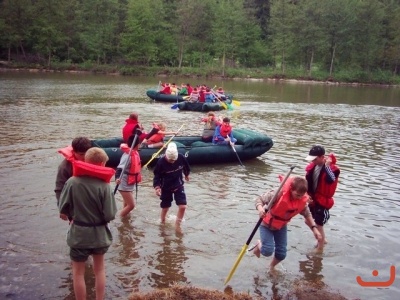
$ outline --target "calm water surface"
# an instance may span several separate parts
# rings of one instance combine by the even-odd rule
[[[350,87],[304,84],[238,81],[220,82],[206,81],[210,86],[221,85],[241,102],[241,106],[225,113],[237,128],[252,128],[271,136],[275,143],[271,150],[257,159],[245,162],[245,169],[236,164],[192,166],[191,182],[186,184],[189,205],[183,226],[183,235],[174,232],[172,215],[165,227],[159,225],[159,201],[152,190],[152,170],[143,170],[144,181],[139,190],[137,208],[129,219],[117,219],[111,224],[115,240],[106,256],[107,280],[107,299],[125,299],[133,291],[147,291],[170,286],[174,282],[187,283],[194,286],[223,290],[226,277],[258,219],[254,204],[255,197],[266,190],[278,186],[277,174],[286,173],[292,164],[299,166],[294,173],[304,175],[305,157],[312,143],[322,143],[328,151],[336,153],[342,172],[330,220],[325,229],[329,243],[322,255],[313,255],[314,238],[301,217],[294,218],[289,226],[288,258],[280,265],[278,276],[270,276],[266,269],[270,259],[245,255],[229,284],[236,291],[243,291],[269,299],[280,299],[295,285],[320,281],[349,298],[368,299],[396,299],[400,292],[400,278],[387,288],[368,288],[359,286],[356,281],[358,274],[366,281],[385,281],[389,279],[389,266],[400,268],[399,240],[400,112],[400,88]],[[119,136],[126,117],[133,111],[140,111],[140,120],[148,130],[154,120],[164,120],[172,131],[184,124],[184,135],[196,135],[201,132],[200,113],[171,110],[170,105],[149,101],[145,95],[147,89],[157,87],[158,78],[142,78],[87,75],[0,73],[0,178],[1,182],[0,217],[0,299],[73,299],[70,263],[65,238],[68,225],[59,219],[53,190],[57,166],[63,160],[56,150],[67,145],[78,135],[98,138]],[[94,297],[93,280],[89,279],[89,296]],[[379,270],[379,276],[373,277],[372,270]],[[188,79],[167,79],[179,83]],[[118,207],[122,206],[121,197],[117,195]],[[176,214],[176,206],[172,206],[171,215]]]

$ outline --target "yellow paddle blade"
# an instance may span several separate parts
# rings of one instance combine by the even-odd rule
[[[240,102],[236,100],[232,100],[232,103],[237,106],[240,106],[242,104]]]
[[[221,101],[220,102],[221,104],[224,109],[227,109],[228,108],[226,104],[227,103],[225,103]]]
[[[178,130],[175,135],[172,136],[157,152],[153,154],[151,158],[142,168],[146,168],[150,163],[152,161],[157,157],[162,150],[167,148],[167,146],[178,133],[183,127],[185,125],[182,125]]]
[[[225,286],[230,280],[234,273],[242,258],[246,252],[248,246],[246,243],[242,248],[242,249],[236,261],[231,270],[224,283]]]

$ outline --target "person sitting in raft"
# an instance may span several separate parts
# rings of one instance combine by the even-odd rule
[[[210,103],[215,102],[215,96],[212,92],[210,88],[207,87],[204,95],[205,103]]]
[[[187,83],[186,85],[187,91],[187,95],[191,95],[191,94],[193,90],[193,87],[189,84],[191,83]]]
[[[199,100],[199,92],[197,87],[195,87],[191,93],[189,97],[188,101],[193,102],[198,102]]]
[[[205,94],[206,88],[203,86],[201,86],[199,90],[199,101],[197,102],[204,103],[205,101]]]
[[[205,123],[202,135],[202,141],[205,142],[212,142],[214,133],[217,126],[218,126],[222,124],[222,117],[218,118],[216,117],[214,112],[209,112],[207,116],[207,117],[202,118],[201,121]]]
[[[175,135],[178,133],[176,132],[167,132],[165,123],[160,122],[162,123],[153,123],[153,129],[147,134],[142,143],[142,148],[160,148],[164,146],[163,140],[166,135]]]
[[[232,130],[232,128],[230,124],[230,118],[226,117],[222,119],[222,124],[216,127],[213,138],[212,143],[215,145],[228,145],[228,144],[232,145],[238,140],[233,137]]]
[[[226,96],[224,91],[222,87],[219,87],[216,92],[216,96],[218,97],[222,100],[226,100]]]
[[[175,83],[172,83],[171,88],[171,95],[178,95],[178,89]]]
[[[167,94],[167,95],[171,94],[171,88],[169,84],[170,83],[164,83],[162,84],[163,88],[159,93],[162,94]]]
[[[179,91],[179,95],[185,96],[189,95],[188,92],[186,85],[182,83],[181,87]]]

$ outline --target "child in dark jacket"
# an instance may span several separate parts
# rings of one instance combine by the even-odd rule
[[[183,219],[187,204],[184,188],[183,174],[185,176],[185,180],[189,182],[190,167],[186,159],[183,155],[178,153],[177,147],[175,143],[171,142],[168,146],[165,156],[159,159],[154,170],[153,186],[157,196],[159,196],[161,200],[160,206],[162,210],[161,213],[161,223],[165,224],[165,219],[168,211],[171,206],[173,199],[174,199],[179,208],[175,225],[179,227]]]

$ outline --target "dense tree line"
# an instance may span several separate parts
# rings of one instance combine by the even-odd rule
[[[9,61],[18,60],[32,61],[49,66],[54,62],[112,64],[155,66],[194,67],[217,66],[224,72],[224,68],[259,68],[266,67],[278,69],[283,73],[290,68],[300,68],[310,75],[319,70],[334,72],[341,69],[364,72],[380,70],[400,74],[400,0],[394,0],[0,0],[0,59]]]

